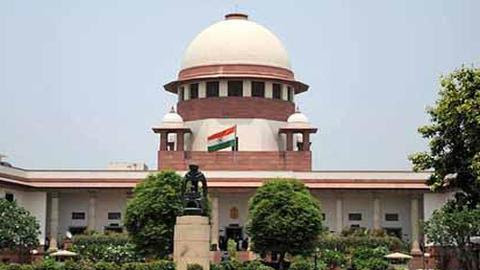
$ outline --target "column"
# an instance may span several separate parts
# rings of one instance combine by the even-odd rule
[[[95,231],[96,229],[96,201],[97,195],[95,191],[90,191],[89,194],[89,199],[88,218],[88,230]]]
[[[303,151],[310,151],[310,142],[309,138],[310,133],[308,131],[304,131],[303,134]]]
[[[251,94],[251,81],[249,80],[243,80],[243,96],[245,97],[249,97],[253,96]]]
[[[218,244],[219,234],[219,221],[218,196],[214,194],[211,198],[211,207],[212,205],[211,214],[211,245],[215,244],[217,246],[217,250],[219,250]]]
[[[57,192],[54,192],[50,193],[51,200],[50,209],[50,233],[49,237],[50,239],[49,244],[48,251],[55,251],[58,249],[57,242],[58,233],[59,217],[59,197]]]
[[[336,200],[336,233],[339,234],[342,232],[344,226],[343,225],[343,199],[342,197],[338,197]]]
[[[183,130],[179,130],[178,129],[176,137],[177,136],[176,140],[177,146],[176,145],[177,149],[175,150],[180,151],[184,151],[184,132]]]
[[[418,197],[414,196],[411,200],[411,241],[412,245],[411,250],[411,254],[417,255],[422,253],[421,252],[419,244],[419,216],[418,201]]]
[[[168,133],[165,131],[160,131],[160,151],[167,151],[167,145],[168,137]]]
[[[293,151],[293,132],[291,131],[287,131],[285,132],[286,138],[286,151]]]
[[[219,85],[219,96],[222,97],[227,97],[228,95],[228,84],[226,80],[220,80]]]
[[[373,195],[375,196],[373,202],[373,228],[376,230],[380,230],[381,228],[381,214],[380,203],[380,199],[376,196],[378,195]]]

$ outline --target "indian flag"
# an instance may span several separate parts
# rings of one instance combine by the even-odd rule
[[[236,126],[234,126],[229,128],[209,136],[208,137],[208,151],[211,152],[234,146],[236,142]]]

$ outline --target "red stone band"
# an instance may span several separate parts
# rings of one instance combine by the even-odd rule
[[[223,64],[219,65],[209,65],[187,68],[180,71],[178,76],[178,80],[187,80],[210,77],[219,76],[225,77],[232,76],[255,77],[266,77],[274,79],[287,80],[294,80],[294,76],[293,72],[288,69],[277,67],[261,65],[243,64]]]
[[[256,97],[210,97],[206,98],[194,99],[179,102],[177,105],[177,111],[182,117],[184,121],[200,120],[210,118],[254,118],[281,121],[286,121],[290,115],[295,112],[295,108],[294,103],[282,100]]]

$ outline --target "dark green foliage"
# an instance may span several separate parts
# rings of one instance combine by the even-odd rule
[[[148,257],[155,258],[165,258],[173,251],[173,236],[176,217],[182,213],[183,209],[183,203],[181,197],[182,179],[177,173],[170,171],[155,174],[151,174],[142,182],[136,186],[133,192],[134,196],[127,204],[125,219],[125,225],[134,243],[142,254]]]
[[[130,262],[134,262],[143,261],[143,258],[137,254],[135,247],[130,241],[128,235],[124,234],[93,234],[91,235],[79,235],[74,237],[72,250],[78,253],[81,259],[88,260],[95,262],[111,262],[119,264]]]
[[[435,211],[430,219],[424,224],[424,232],[428,239],[428,241],[438,246],[442,246],[447,247],[456,246],[457,257],[460,261],[465,269],[479,269],[480,265],[476,252],[477,252],[471,242],[471,236],[480,236],[480,208],[472,209],[465,205],[463,206],[458,206],[454,201],[450,201],[440,209]],[[442,255],[446,256],[449,254],[444,254]]]
[[[408,251],[408,247],[406,244],[396,237],[390,236],[379,237],[368,234],[361,235],[339,236],[331,234],[321,238],[318,242],[318,246],[322,249],[336,250],[344,253],[349,251],[351,249],[358,247],[368,247],[366,248],[384,247],[393,252],[398,251]]]
[[[122,268],[117,264],[109,262],[98,262],[94,265],[94,269],[97,270],[119,270]]]
[[[480,69],[463,67],[442,78],[441,77],[439,97],[434,106],[428,109],[431,120],[431,124],[419,128],[419,133],[425,138],[429,140],[429,151],[415,154],[410,156],[416,170],[434,170],[427,182],[435,192],[447,189],[458,189],[462,192],[458,194],[459,205],[467,204],[471,208],[475,208],[480,201]]]
[[[388,260],[383,257],[387,255],[388,251],[385,247],[369,248],[363,247],[359,247],[354,250],[352,256],[352,265],[353,269],[358,270],[386,270],[388,267]]]
[[[287,253],[291,255],[307,255],[313,252],[317,238],[322,232],[323,228],[320,207],[317,201],[313,198],[304,184],[299,181],[291,179],[275,179],[266,183],[261,187],[257,189],[256,193],[249,203],[249,219],[246,227],[251,238],[253,246],[252,250],[260,254],[275,253],[280,254],[280,267],[283,267],[284,258]]]
[[[315,265],[314,266],[314,262],[312,258],[308,258],[301,256],[296,256],[293,260],[290,265],[289,270],[313,270]],[[317,260],[317,268],[318,270],[322,270],[326,269],[326,266],[321,260]]]
[[[157,261],[146,263],[126,263],[122,265],[109,262],[98,262],[94,264],[88,261],[67,261],[63,263],[56,262],[52,259],[46,259],[42,262],[31,265],[24,264],[24,265],[17,264],[1,265],[0,263],[0,270],[175,270],[175,266],[173,262],[169,261]]]
[[[187,266],[187,270],[203,270],[203,267],[201,265],[194,263],[196,264],[188,264]]]
[[[248,261],[243,263],[241,263],[235,260],[233,261],[228,261],[222,262],[219,264],[211,264],[210,266],[210,270],[274,270],[274,269],[270,267],[265,265],[260,261],[256,260],[252,261]]]
[[[343,268],[347,263],[347,258],[345,254],[345,252],[341,252],[337,250],[327,249],[322,249],[319,255],[319,260],[323,262],[326,266],[330,268],[341,267]]]
[[[7,249],[18,250],[24,252],[28,252],[28,250],[37,247],[39,243],[37,238],[40,233],[38,222],[29,212],[22,207],[17,205],[16,201],[11,202],[1,198],[0,201],[0,249]]]

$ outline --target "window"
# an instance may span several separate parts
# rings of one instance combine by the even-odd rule
[[[87,227],[83,226],[73,226],[69,227],[68,231],[73,235],[83,234],[86,231]]]
[[[360,225],[358,224],[352,224],[350,227],[353,229],[360,229]]]
[[[252,81],[251,87],[252,91],[252,97],[265,97],[265,83],[263,82],[256,81]]]
[[[287,87],[288,95],[288,101],[293,102],[293,94],[294,94],[292,89],[291,87]]]
[[[121,213],[119,212],[109,212],[108,215],[108,220],[120,220],[121,218]]]
[[[326,214],[324,213],[320,214],[322,215],[322,220],[325,221],[326,219]]]
[[[273,99],[281,99],[281,85],[276,83],[273,83],[272,88],[272,92],[273,90],[272,95]]]
[[[388,221],[399,221],[399,215],[396,213],[386,213],[385,216],[385,220]]]
[[[199,87],[198,83],[193,83],[195,84],[190,84],[190,99],[197,99],[198,97],[198,85]]]
[[[349,221],[361,221],[362,219],[362,214],[360,213],[349,213],[349,216],[348,214]]]
[[[240,97],[243,96],[243,81],[228,81],[228,96],[236,96]]]
[[[387,234],[387,235],[396,237],[400,239],[402,239],[402,229],[400,228],[384,228],[384,229]]]
[[[180,87],[178,93],[179,101],[183,101],[184,99],[184,89],[185,91],[184,87]]]
[[[12,193],[6,193],[5,195],[5,199],[10,202],[13,202],[14,200],[14,194]]]
[[[72,212],[72,220],[85,220],[85,212]]]
[[[218,97],[219,95],[219,82],[217,81],[213,81],[211,82],[207,82],[206,85],[206,97]]]

